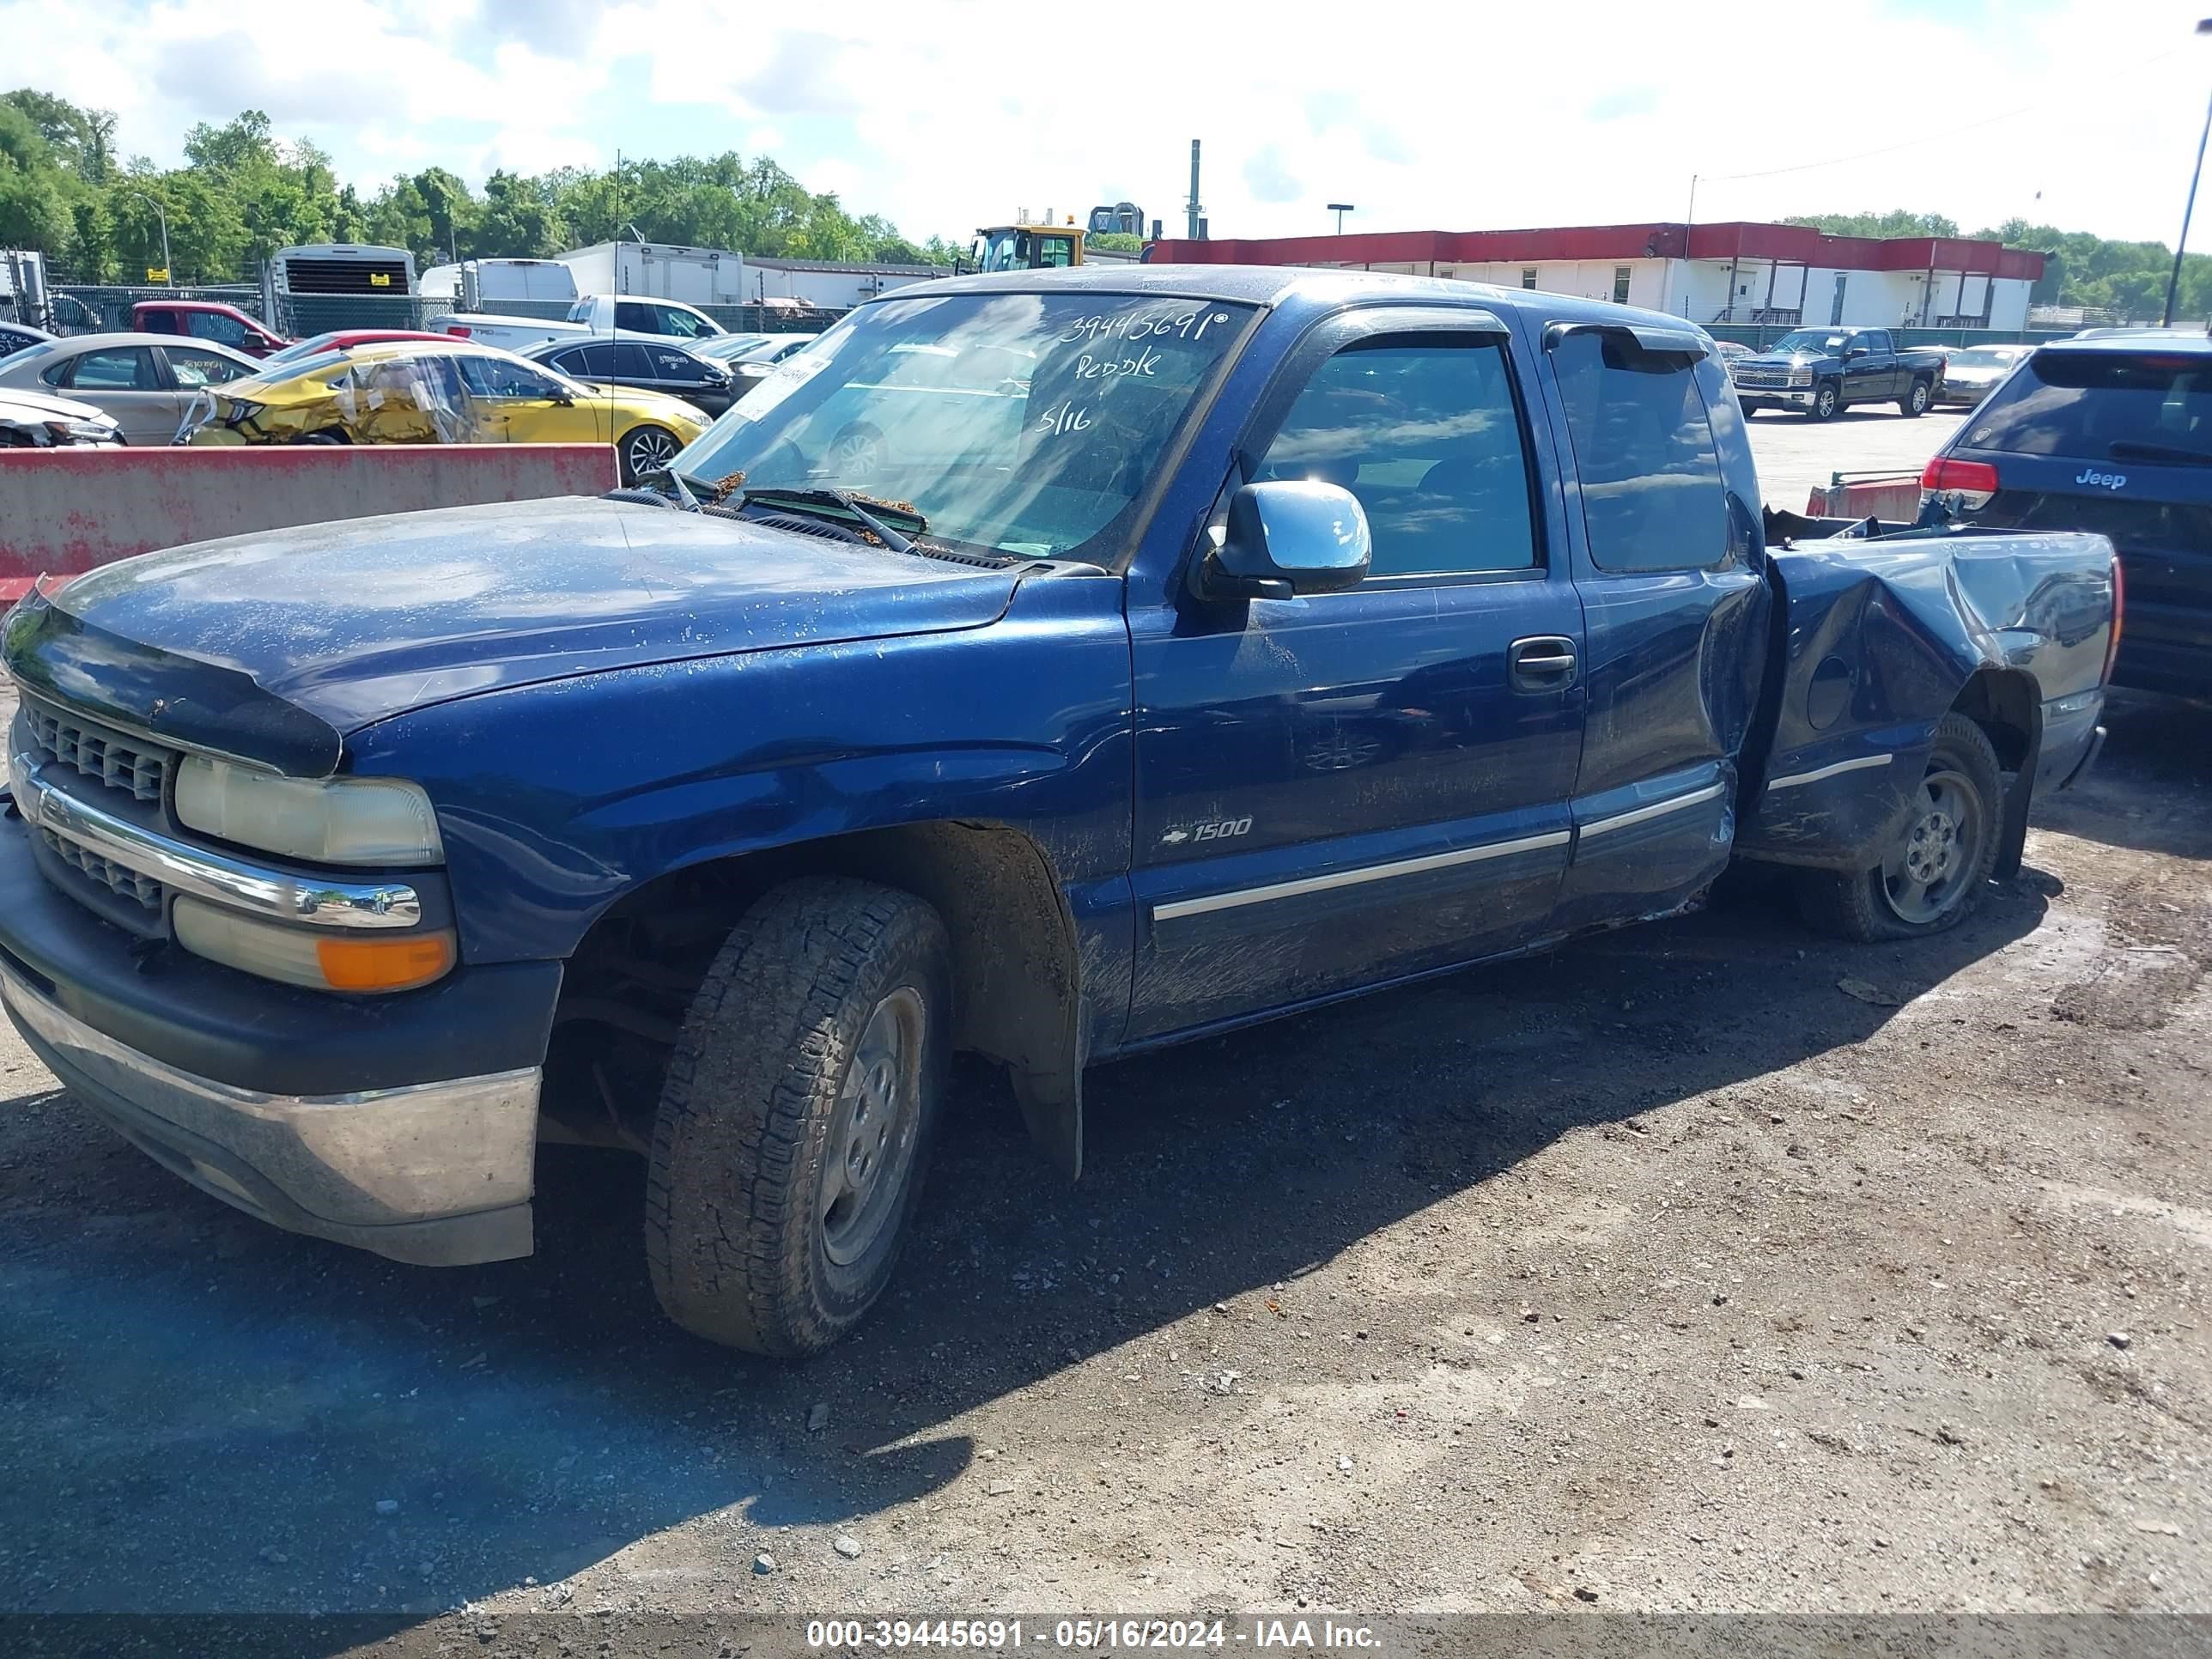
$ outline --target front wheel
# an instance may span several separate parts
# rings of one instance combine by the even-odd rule
[[[1917,417],[1925,413],[1932,402],[1932,391],[1929,382],[1924,380],[1915,380],[1907,395],[1899,401],[1899,410],[1906,417]]]
[[[1861,941],[1913,937],[1947,930],[1971,914],[1984,896],[1994,866],[2004,805],[2002,774],[1987,733],[1966,716],[1954,713],[1943,717],[1905,824],[1874,867],[1856,872],[1807,872],[1801,877],[1800,908],[1807,922],[1820,931]]]
[[[1815,422],[1831,421],[1840,412],[1843,406],[1839,386],[1833,381],[1824,381],[1816,387],[1807,414]]]
[[[859,879],[797,879],[769,890],[737,925],[696,994],[670,1064],[654,1128],[645,1237],[653,1290],[668,1316],[697,1336],[757,1353],[789,1358],[823,1351],[857,1325],[888,1285],[920,1184],[931,1132],[944,1091],[951,1030],[950,945],[935,909],[907,892]]]
[[[648,424],[635,428],[623,441],[620,457],[623,483],[635,484],[641,478],[667,465],[682,447],[674,434],[665,428]]]

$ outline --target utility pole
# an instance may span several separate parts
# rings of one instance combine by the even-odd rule
[[[1688,319],[1692,315],[1690,250],[1691,233],[1694,224],[1695,199],[1699,176],[1693,173],[1691,179],[1688,204],[1686,214],[1682,260],[1684,270],[1684,288],[1682,300],[1682,315]],[[1731,291],[1729,301],[1732,307],[1734,295]]]
[[[155,210],[160,222],[162,249],[162,265],[165,284],[173,288],[173,271],[170,261],[169,240],[165,211],[161,205],[152,198],[141,192],[125,192],[135,198],[144,202]]]
[[[1343,232],[1344,215],[1357,210],[1354,204],[1338,203],[1326,204],[1327,210],[1337,215],[1335,234],[1342,235]]]
[[[1187,235],[1191,240],[1198,240],[1201,234],[1200,218],[1202,209],[1200,197],[1200,140],[1194,138],[1191,141],[1189,197],[1187,204]]]
[[[2180,235],[2178,240],[2162,315],[2162,325],[2171,327],[2173,323],[2180,276],[2197,186],[2200,180],[2208,139],[2212,139],[2212,101],[2208,101],[2207,113],[2186,200]],[[2196,33],[2212,36],[2212,18],[2204,18],[2196,25]]]

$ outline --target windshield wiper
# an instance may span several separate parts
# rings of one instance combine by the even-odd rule
[[[692,485],[700,484],[700,481],[690,477],[671,468],[665,467],[652,470],[638,476],[636,482],[638,487],[647,487],[659,481],[665,480],[672,489],[682,509],[696,513],[701,511],[701,503],[693,492]]]
[[[2109,447],[2109,453],[2115,458],[2181,464],[2212,465],[2212,453],[2155,443],[2122,440],[2112,442]]]
[[[910,553],[915,548],[907,536],[892,528],[850,492],[830,486],[799,486],[796,487],[765,487],[744,490],[739,498],[740,506],[787,504],[801,507],[835,507],[849,514],[894,552]],[[917,535],[927,530],[927,520],[919,511],[869,499],[873,506],[908,520]]]

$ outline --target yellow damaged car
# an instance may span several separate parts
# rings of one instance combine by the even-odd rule
[[[611,443],[617,450],[622,477],[627,483],[663,465],[710,423],[698,407],[665,394],[581,382],[501,350],[456,342],[382,342],[328,353],[204,390],[188,410],[176,441],[198,446],[283,443]]]

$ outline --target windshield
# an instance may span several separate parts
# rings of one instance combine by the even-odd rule
[[[1112,559],[1104,544],[1152,479],[1164,452],[1252,313],[1249,307],[1171,298],[1065,293],[1012,293],[878,301],[782,362],[672,463],[675,471],[707,485],[741,478],[744,489],[832,488],[907,504],[927,518],[930,536],[1015,554]]]
[[[1984,347],[1963,349],[1954,354],[1948,362],[1951,370],[1990,370],[2006,368],[2017,358],[2022,348]]]
[[[1973,414],[1961,443],[1972,448],[2102,460],[2139,447],[2212,455],[2212,353],[2166,354],[2070,351],[2042,351],[2030,359]]]
[[[1842,349],[1847,342],[1848,335],[1831,331],[1798,330],[1787,334],[1767,349],[1771,352],[1786,355],[1802,352],[1817,352]]]
[[[690,348],[698,354],[725,362],[740,357],[768,342],[769,337],[757,333],[728,333],[702,341]]]

